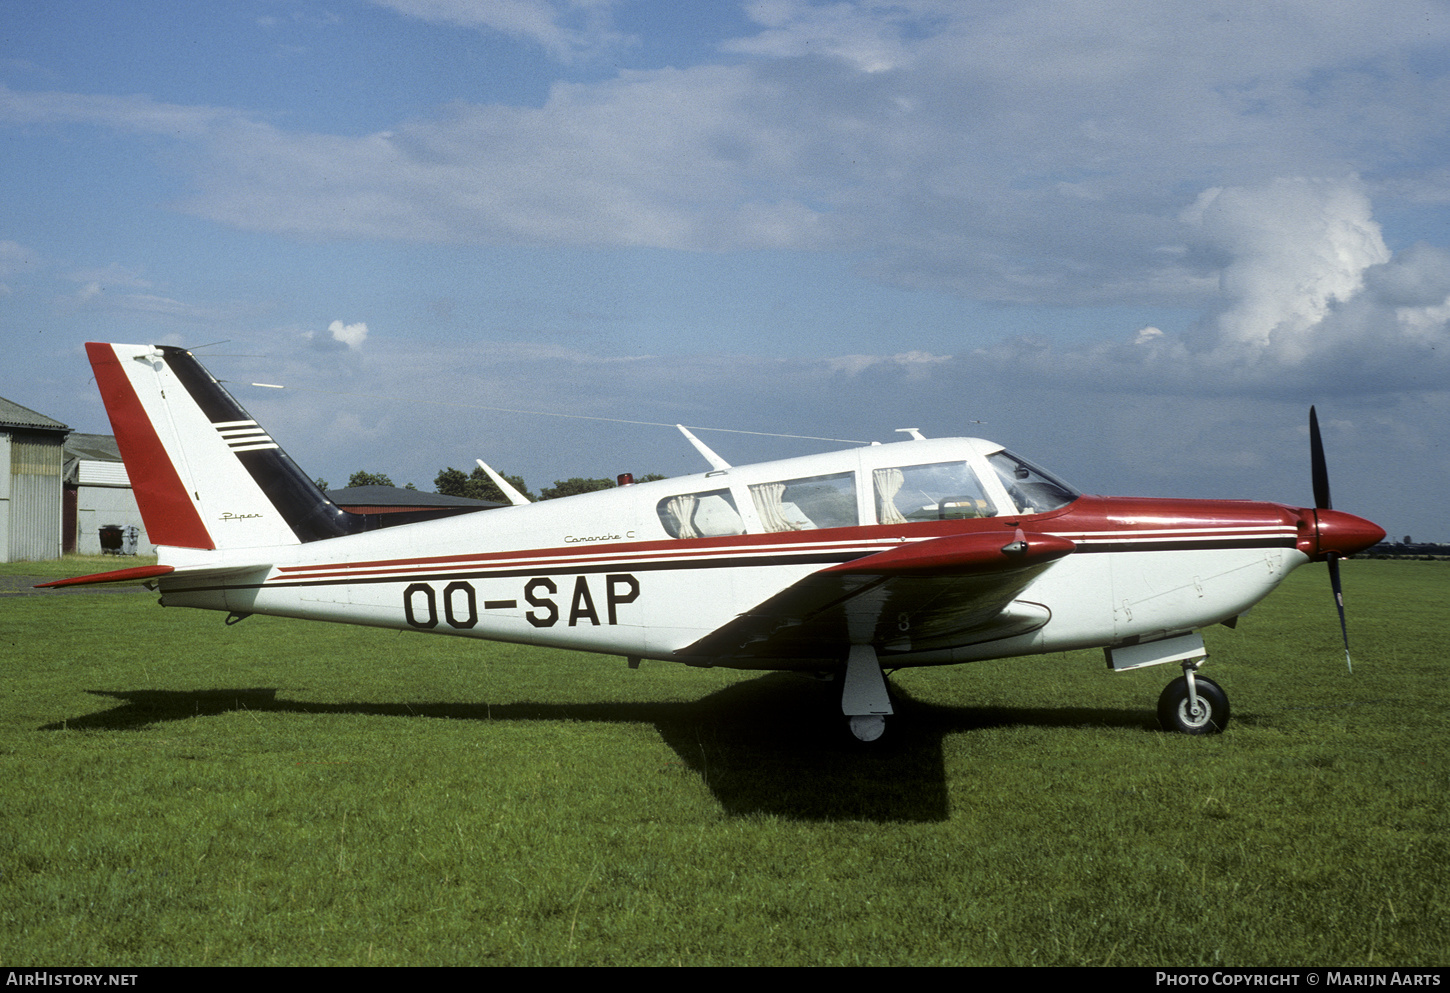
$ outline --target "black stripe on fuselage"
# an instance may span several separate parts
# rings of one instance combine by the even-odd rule
[[[163,589],[166,594],[223,590],[301,588],[398,583],[450,581],[472,579],[501,579],[542,576],[669,571],[692,571],[701,569],[835,564],[850,561],[872,553],[866,552],[838,553],[797,556],[750,556],[682,561],[629,562],[583,565],[576,567],[520,567],[498,570],[462,570],[450,572],[423,571],[393,576],[340,577],[324,580],[304,580],[243,584],[227,584]]]
[[[342,576],[326,579],[299,579],[237,585],[216,585],[165,589],[166,593],[176,593],[230,590],[298,588],[482,579],[502,579],[526,577],[635,572],[690,571],[706,569],[838,564],[857,560],[876,553],[872,551],[839,551],[794,555],[788,554],[723,556],[690,560],[624,561],[569,566],[554,562],[532,566],[517,566],[498,569],[463,569],[452,571],[418,571],[400,575],[376,576]],[[1225,550],[1285,547],[1296,547],[1294,539],[1262,536],[1227,541],[1198,539],[1123,542],[1083,541],[1073,554],[1107,552],[1149,552],[1195,550]]]

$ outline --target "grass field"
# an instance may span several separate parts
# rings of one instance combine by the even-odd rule
[[[1450,562],[1345,562],[1355,673],[1347,675],[1324,568],[1303,568],[1234,630],[1208,630],[1209,673],[1228,690],[1235,715],[1226,734],[1202,739],[1158,732],[1153,705],[1176,666],[1112,675],[1095,651],[896,674],[897,715],[875,747],[845,737],[829,686],[796,676],[744,674],[647,662],[631,672],[621,659],[260,617],[226,628],[219,613],[160,609],[145,591],[0,597],[0,965],[547,964],[1443,965],[1450,961],[1450,695],[1442,662],[1450,628]]]

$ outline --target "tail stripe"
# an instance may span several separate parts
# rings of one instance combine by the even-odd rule
[[[241,421],[213,424],[220,435],[232,451],[250,451],[270,449],[279,447],[264,430],[253,421]]]
[[[147,530],[147,538],[155,544],[210,549],[215,545],[153,424],[111,345],[88,342],[86,348]]]

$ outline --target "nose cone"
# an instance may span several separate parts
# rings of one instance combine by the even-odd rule
[[[1368,548],[1382,540],[1387,533],[1381,527],[1365,519],[1344,512],[1327,509],[1316,510],[1317,558],[1333,553],[1345,557]]]

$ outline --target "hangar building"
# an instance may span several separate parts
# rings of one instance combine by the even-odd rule
[[[33,561],[59,558],[62,550],[62,502],[63,442],[72,429],[60,422],[0,397],[0,561]]]
[[[155,547],[147,538],[143,521],[114,437],[109,435],[73,433],[65,440],[63,533],[66,552],[95,555],[104,553],[155,555]]]

